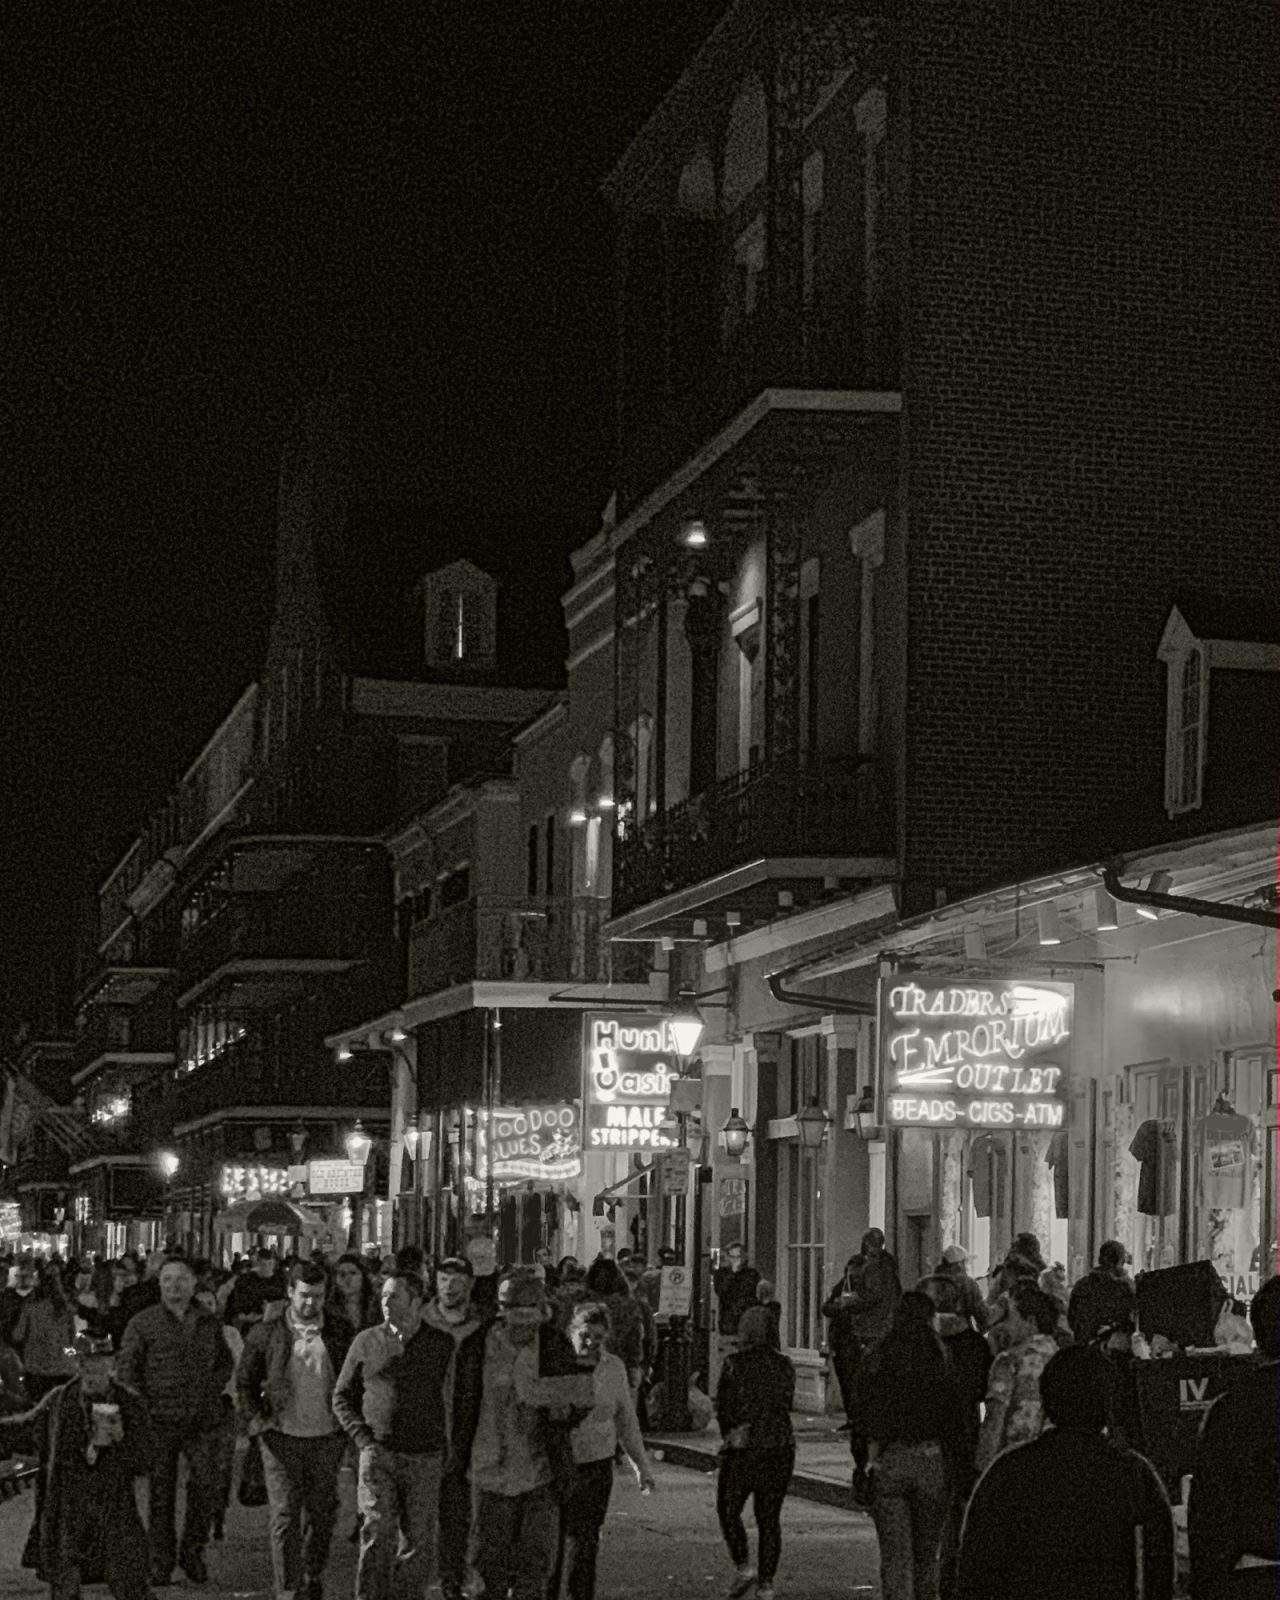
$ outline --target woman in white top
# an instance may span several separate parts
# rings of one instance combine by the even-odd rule
[[[556,1566],[549,1592],[551,1600],[594,1600],[599,1540],[612,1489],[615,1453],[620,1445],[630,1460],[642,1492],[649,1493],[655,1484],[632,1401],[626,1368],[620,1358],[604,1348],[611,1330],[607,1308],[601,1302],[589,1301],[576,1305],[567,1331],[582,1365],[594,1369],[594,1407],[570,1435],[575,1469],[574,1487],[562,1506]]]

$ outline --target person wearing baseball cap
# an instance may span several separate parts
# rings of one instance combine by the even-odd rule
[[[33,1544],[39,1572],[50,1585],[53,1600],[73,1600],[83,1583],[104,1582],[117,1600],[148,1600],[149,1545],[135,1502],[134,1479],[151,1473],[159,1449],[143,1400],[116,1380],[114,1353],[109,1339],[81,1333],[66,1350],[77,1375],[46,1394],[33,1409],[0,1420],[0,1447],[35,1451],[41,1462]]]
[[[550,1321],[544,1281],[519,1268],[500,1280],[497,1318],[490,1326],[463,1341],[456,1352],[450,1470],[467,1473],[474,1496],[474,1563],[489,1600],[543,1600],[555,1559],[561,1497],[572,1492],[575,1474],[569,1432],[591,1411],[595,1399],[593,1375],[579,1368],[572,1344]]]
[[[982,1333],[987,1323],[987,1311],[980,1287],[969,1274],[967,1264],[971,1258],[969,1252],[957,1242],[944,1247],[935,1274],[949,1278],[956,1284],[959,1296],[959,1314],[969,1319],[976,1330]]]

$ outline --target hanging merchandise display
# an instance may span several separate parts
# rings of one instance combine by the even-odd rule
[[[972,1198],[975,1215],[979,1218],[991,1218],[999,1208],[999,1200],[1007,1179],[1008,1148],[1006,1139],[1002,1135],[978,1134],[971,1142],[969,1154],[969,1174],[972,1186]]]
[[[1176,1131],[1172,1125],[1151,1117],[1139,1125],[1128,1150],[1140,1163],[1137,1210],[1144,1215],[1163,1217],[1175,1214],[1178,1208],[1177,1193],[1178,1154]]]
[[[1229,1110],[1222,1112],[1215,1110],[1202,1120],[1199,1130],[1202,1153],[1203,1201],[1210,1209],[1245,1210],[1252,1204],[1252,1148],[1254,1133],[1252,1120]]]

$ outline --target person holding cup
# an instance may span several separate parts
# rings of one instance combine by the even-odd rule
[[[143,1400],[116,1380],[111,1340],[81,1333],[70,1349],[77,1375],[46,1394],[33,1409],[0,1420],[0,1447],[32,1450],[40,1457],[42,1490],[37,1509],[36,1543],[39,1575],[50,1585],[52,1600],[76,1600],[82,1583],[105,1583],[116,1600],[148,1600],[148,1542],[134,1495],[134,1479],[152,1473],[158,1444]]]

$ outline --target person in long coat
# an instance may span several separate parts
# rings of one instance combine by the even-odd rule
[[[38,1575],[50,1584],[52,1600],[77,1600],[82,1583],[104,1582],[116,1600],[148,1600],[149,1547],[135,1501],[134,1479],[151,1473],[158,1447],[143,1400],[115,1380],[111,1341],[82,1334],[75,1342],[77,1376],[47,1393],[33,1409],[0,1420],[0,1445],[34,1450],[39,1456],[43,1490],[38,1506]]]

